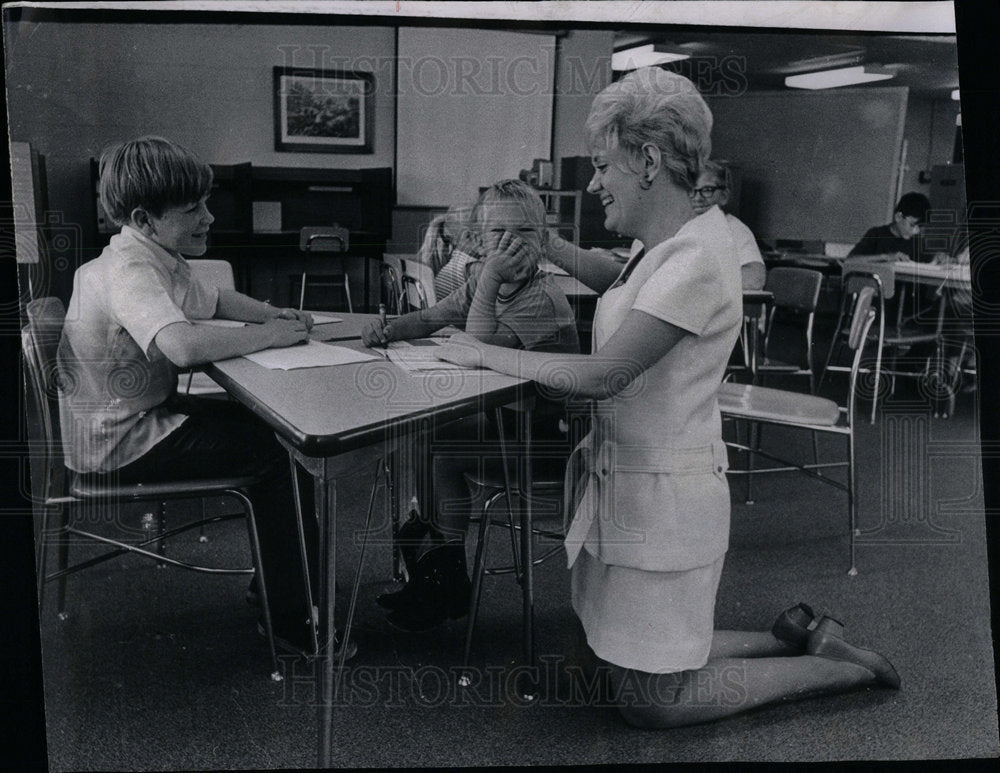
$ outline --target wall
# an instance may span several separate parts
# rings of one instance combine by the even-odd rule
[[[143,134],[161,134],[185,145],[208,162],[224,164],[251,161],[254,165],[349,168],[394,166],[394,67],[394,31],[388,27],[360,26],[225,25],[173,24],[102,24],[45,22],[8,25],[5,31],[10,138],[15,141],[27,141],[46,157],[50,210],[62,212],[65,222],[80,224],[85,245],[95,242],[88,163],[108,143]],[[273,125],[272,67],[281,65],[307,67],[336,66],[334,58],[376,72],[374,154],[275,153]]]
[[[952,163],[956,126],[955,121],[960,109],[958,102],[950,100],[932,100],[911,94],[907,110],[904,137],[907,142],[907,158],[903,174],[902,192],[915,191],[928,195],[930,190],[929,172],[934,165]],[[927,173],[926,182],[920,182],[920,172]]]

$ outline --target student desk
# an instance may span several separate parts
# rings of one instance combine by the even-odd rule
[[[945,264],[939,265],[906,261],[897,261],[893,265],[897,283],[904,280],[918,284],[922,284],[961,290],[972,291],[971,273],[969,264]]]
[[[241,357],[210,364],[208,374],[272,429],[297,462],[314,478],[315,512],[319,527],[319,648],[316,672],[316,696],[327,696],[319,703],[318,766],[329,767],[332,742],[334,667],[330,643],[334,640],[334,617],[337,529],[336,478],[344,472],[343,454],[361,450],[375,460],[383,454],[384,443],[434,419],[456,419],[520,399],[534,392],[531,382],[486,371],[450,371],[428,376],[412,376],[385,360],[330,367],[289,370],[269,370]],[[521,515],[528,528],[521,531],[530,534],[530,511]],[[525,577],[525,604],[530,579]]]

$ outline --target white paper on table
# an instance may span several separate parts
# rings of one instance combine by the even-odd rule
[[[242,321],[214,318],[210,319],[190,320],[193,324],[206,326],[230,328],[238,328],[245,327],[246,323]]]
[[[314,325],[323,324],[342,322],[342,318],[337,317],[316,312],[308,312],[312,317]]]
[[[304,368],[334,366],[361,362],[378,359],[377,357],[345,347],[335,346],[311,340],[306,344],[260,351],[243,356],[249,360],[268,369],[280,369],[287,370]]]
[[[435,351],[444,341],[428,338],[426,339],[414,339],[410,341],[395,341],[389,343],[386,355],[389,360],[404,369],[410,372],[446,370],[475,370],[477,369],[440,360],[435,355]]]

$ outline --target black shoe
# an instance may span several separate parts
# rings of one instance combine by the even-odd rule
[[[408,519],[400,528],[396,537],[395,544],[399,547],[407,574],[411,581],[406,584],[402,589],[381,594],[376,597],[376,603],[388,610],[394,610],[411,603],[413,592],[411,585],[416,572],[417,561],[417,554],[430,527],[428,523],[421,519],[417,511],[411,510]]]
[[[471,585],[467,570],[464,543],[452,542],[431,549],[419,559],[412,581],[400,593],[406,593],[406,604],[389,613],[387,620],[391,625],[402,630],[413,632],[426,631],[439,625],[447,619],[459,619],[467,614],[471,596]]]

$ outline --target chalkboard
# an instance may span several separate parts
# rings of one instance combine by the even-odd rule
[[[481,186],[518,175],[520,170],[530,168],[535,157],[550,160],[553,104],[555,38],[551,35],[475,29],[400,28],[398,35],[397,80],[397,205],[441,207],[474,201]]]
[[[715,120],[712,134],[713,156],[734,161],[743,171],[739,216],[761,240],[781,239],[854,243],[869,227],[889,222],[894,207],[908,90],[902,87],[885,88],[837,89],[814,92],[765,92],[707,99]]]

